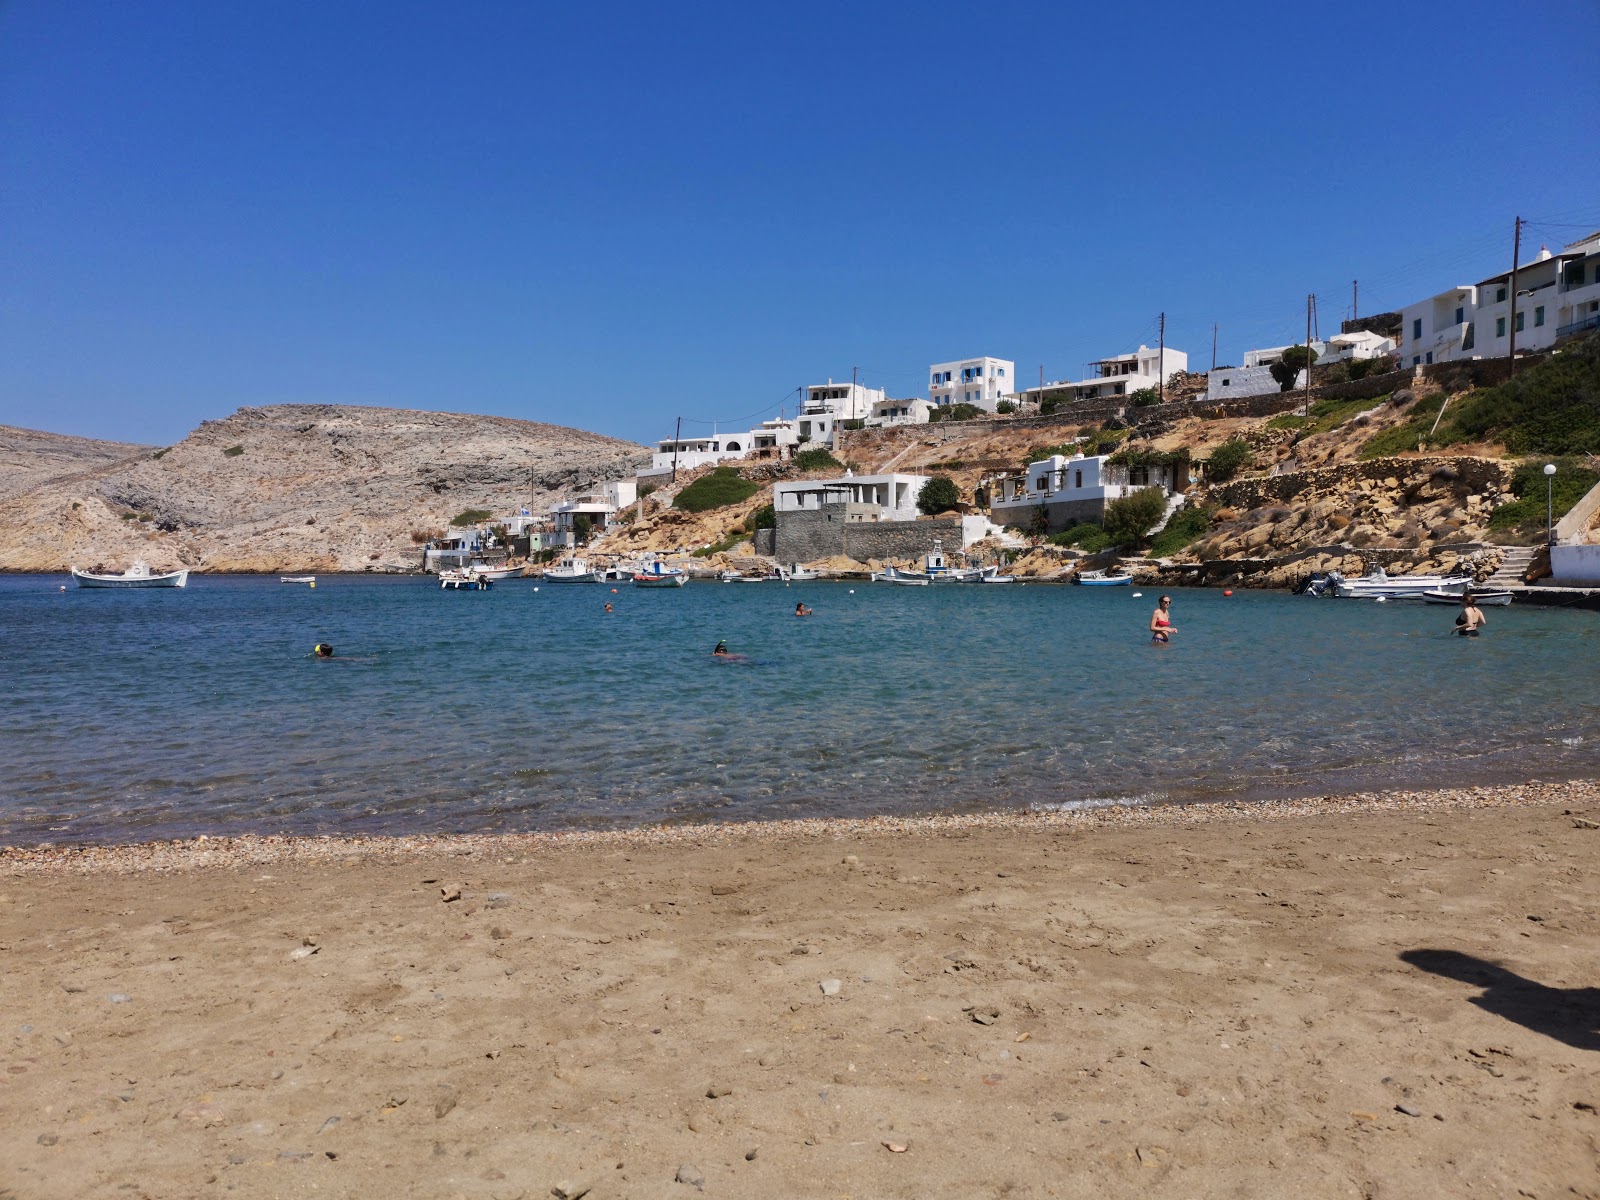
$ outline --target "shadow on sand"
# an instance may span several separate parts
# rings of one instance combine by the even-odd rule
[[[1420,949],[1404,951],[1398,957],[1409,965],[1486,990],[1481,994],[1470,1001],[1484,1010],[1581,1050],[1600,1051],[1600,988],[1554,988],[1526,979],[1498,964],[1454,950]]]

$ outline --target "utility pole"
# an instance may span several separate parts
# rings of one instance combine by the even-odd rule
[[[1306,377],[1304,415],[1309,417],[1311,376],[1309,359],[1312,324],[1312,309],[1314,301],[1314,296],[1308,294],[1306,312],[1306,340],[1305,344],[1307,363],[1305,370]]]
[[[1215,370],[1217,357],[1217,340],[1218,326],[1214,321],[1213,328],[1213,350],[1211,364],[1212,370]]]
[[[681,423],[682,419],[680,415],[677,419],[675,433],[673,451],[672,482],[675,483],[676,479],[679,447],[679,443],[681,439]]]
[[[1164,402],[1165,377],[1164,364],[1164,330],[1165,316],[1164,311],[1159,316],[1158,349],[1158,394],[1160,401]]]
[[[1320,340],[1320,316],[1317,305],[1317,299],[1314,293],[1311,297],[1311,301],[1313,320],[1314,335],[1317,340]]]
[[[1357,320],[1359,316],[1359,293],[1358,280],[1352,280],[1352,309],[1351,311],[1352,321]]]
[[[1515,350],[1517,327],[1517,279],[1520,262],[1520,235],[1523,219],[1517,216],[1514,222],[1514,235],[1513,268],[1510,276],[1509,345],[1510,375],[1514,377],[1516,370]]]

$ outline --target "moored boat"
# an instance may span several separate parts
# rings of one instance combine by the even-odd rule
[[[1472,596],[1473,602],[1479,606],[1504,606],[1512,603],[1513,595],[1510,591],[1494,589],[1488,590],[1474,590]],[[1463,598],[1463,592],[1438,589],[1431,589],[1423,592],[1421,598],[1427,603],[1434,604],[1460,606]]]
[[[664,566],[660,561],[651,564],[645,569],[634,574],[632,581],[635,587],[681,587],[687,583],[687,575],[682,569]]]
[[[80,588],[185,588],[189,571],[185,569],[167,573],[153,574],[146,562],[136,561],[122,574],[98,574],[80,571],[74,567],[70,568],[70,572]]]
[[[1346,578],[1336,573],[1330,573],[1334,595],[1340,598],[1395,599],[1409,599],[1422,598],[1427,591],[1437,591],[1453,595],[1458,603],[1462,592],[1474,582],[1471,575],[1409,575],[1389,576],[1381,565],[1376,565],[1359,578]]]
[[[280,577],[280,583],[295,584],[314,584],[316,580],[316,575],[286,575]]]
[[[601,581],[601,573],[591,570],[586,560],[580,557],[569,557],[544,571],[542,578],[546,583],[595,583]]]
[[[1120,586],[1131,585],[1132,577],[1130,573],[1117,571],[1102,570],[1075,573],[1074,582],[1081,585],[1090,586]]]
[[[475,573],[471,568],[451,569],[442,570],[439,575],[441,589],[451,590],[487,590],[493,586],[493,580]]]
[[[521,576],[523,569],[522,565],[512,566],[508,565],[492,566],[481,563],[472,563],[466,569],[482,578],[487,579],[492,582],[499,582],[506,579]]]

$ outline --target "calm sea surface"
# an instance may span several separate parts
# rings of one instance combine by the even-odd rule
[[[932,812],[1048,805],[1256,798],[1358,789],[1600,774],[1600,617],[1568,610],[1490,609],[1488,634],[1474,642],[1450,637],[1451,608],[1176,590],[1173,645],[1152,648],[1145,631],[1156,590],[1115,588],[694,583],[674,591],[507,582],[486,593],[446,593],[428,579],[321,578],[315,590],[260,578],[195,576],[185,591],[59,591],[62,576],[0,576],[0,843],[82,842],[247,832],[426,832],[621,827],[653,822]],[[750,661],[722,664],[707,653],[720,637]],[[337,646],[334,662],[306,656],[319,639]],[[798,600],[816,608],[809,620],[791,615]]]

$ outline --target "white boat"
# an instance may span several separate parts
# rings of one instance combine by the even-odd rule
[[[725,583],[738,582],[745,578],[741,572],[729,569],[721,572],[719,576],[719,580]]]
[[[314,584],[316,581],[316,575],[286,575],[280,577],[280,583],[295,584]]]
[[[600,572],[591,570],[586,560],[580,557],[570,557],[544,571],[542,578],[546,583],[595,583],[603,581]]]
[[[1015,582],[1015,577],[1010,575],[1004,575],[998,574],[997,568],[995,573],[985,574],[978,582],[986,584],[1009,584]]]
[[[523,570],[522,566],[491,566],[481,563],[472,563],[465,569],[492,582],[499,582],[506,579],[520,576]]]
[[[683,587],[687,582],[687,574],[681,569],[666,566],[657,561],[645,569],[633,575],[632,580],[635,587]]]
[[[1364,575],[1353,580],[1330,572],[1334,593],[1338,598],[1397,599],[1423,598],[1425,592],[1436,591],[1454,595],[1458,603],[1462,592],[1474,582],[1471,575],[1414,575],[1388,576],[1382,566],[1374,566]]]
[[[870,579],[875,582],[882,582],[906,586],[930,586],[931,580],[923,574],[901,572],[892,566],[883,571],[871,573]]]
[[[791,581],[809,581],[821,578],[818,572],[805,569],[798,563],[793,563],[787,574],[787,578]]]
[[[493,580],[477,574],[469,568],[447,569],[441,571],[439,576],[441,588],[449,590],[487,590],[493,586]]]
[[[1474,603],[1479,606],[1505,606],[1512,603],[1513,595],[1509,590],[1483,590],[1473,592]],[[1463,596],[1462,592],[1437,589],[1431,589],[1422,593],[1422,598],[1426,603],[1456,606],[1460,606]]]
[[[135,561],[124,574],[117,575],[82,572],[73,567],[69,569],[79,588],[185,588],[189,571],[185,569],[163,574],[152,574],[148,564],[142,561]]]
[[[1131,573],[1103,570],[1076,573],[1074,579],[1075,583],[1088,586],[1119,586],[1130,585],[1132,581]]]

